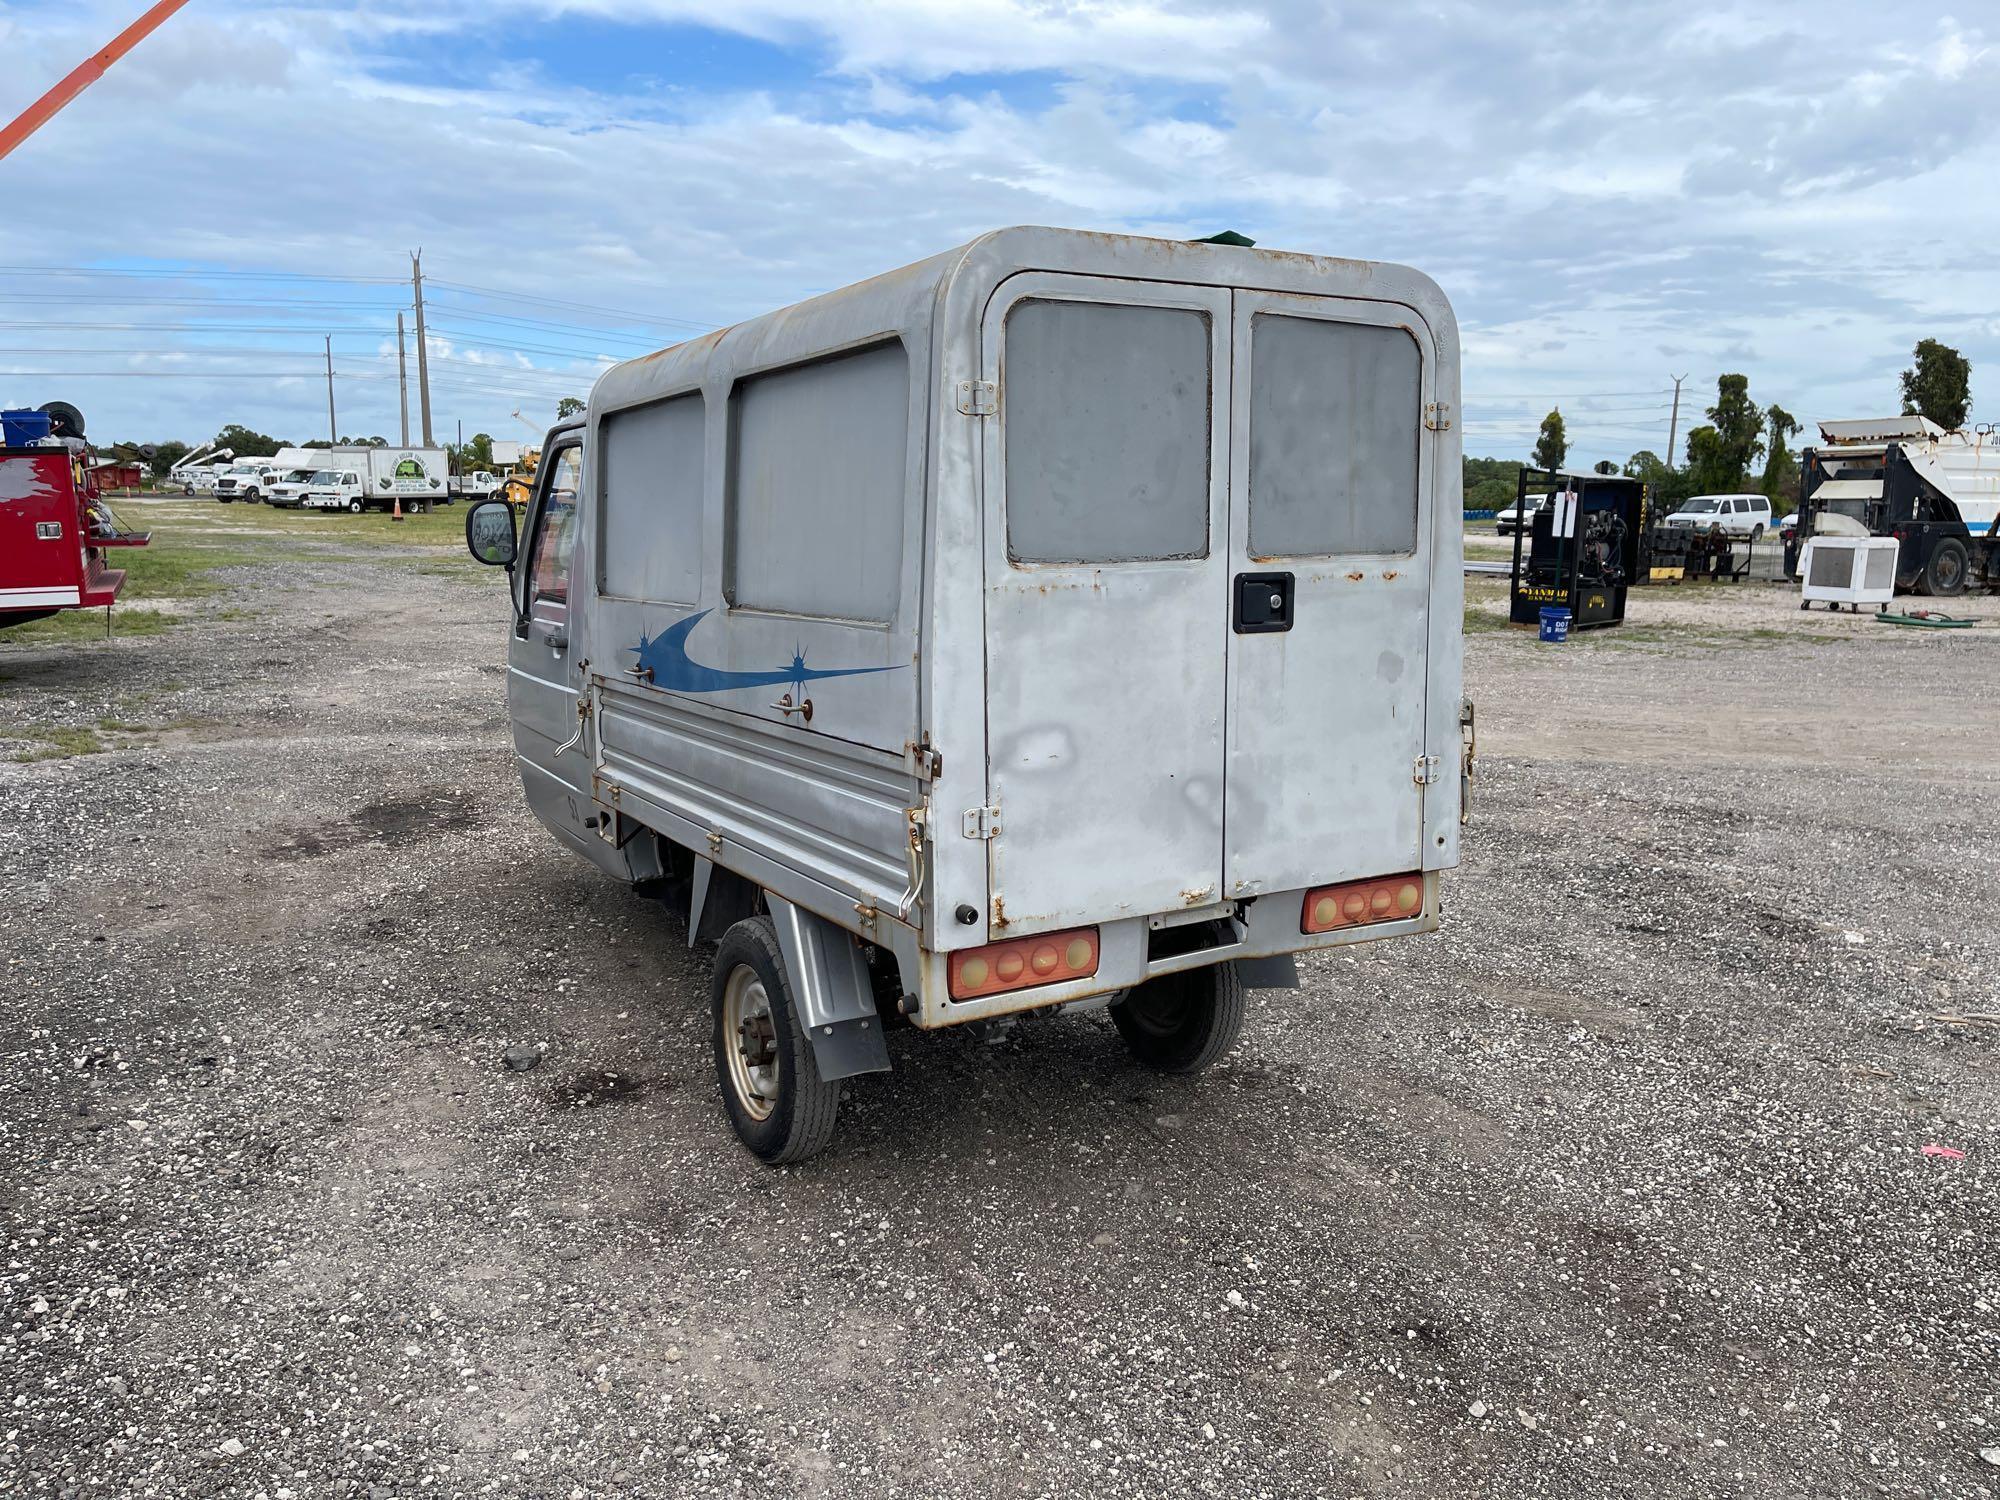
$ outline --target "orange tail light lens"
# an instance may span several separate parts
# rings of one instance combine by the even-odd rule
[[[1097,928],[1083,928],[1033,936],[956,952],[950,958],[949,987],[952,998],[963,1000],[1089,977],[1098,970],[1099,940]]]
[[[1404,875],[1325,886],[1308,891],[1302,904],[1301,933],[1314,934],[1357,926],[1407,919],[1419,915],[1423,906],[1424,878],[1420,871]]]

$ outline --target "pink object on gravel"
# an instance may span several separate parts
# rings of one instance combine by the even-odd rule
[[[1963,1160],[1966,1154],[1963,1150],[1947,1146],[1935,1144],[1926,1144],[1922,1149],[1922,1156],[1958,1160]]]

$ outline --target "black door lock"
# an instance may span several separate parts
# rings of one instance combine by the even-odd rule
[[[1293,624],[1294,574],[1287,572],[1274,573],[1242,573],[1235,576],[1233,626],[1235,633],[1264,633],[1288,631]]]

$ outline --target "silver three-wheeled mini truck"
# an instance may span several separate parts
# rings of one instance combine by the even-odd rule
[[[1037,1009],[1105,1007],[1140,1063],[1182,1073],[1214,1063],[1238,1032],[1246,987],[1296,987],[1295,952],[1435,929],[1439,872],[1456,864],[1470,731],[1461,696],[1461,531],[1457,332],[1448,302],[1428,278],[1396,265],[1093,233],[1014,227],[913,265],[612,368],[595,384],[585,416],[552,430],[522,528],[506,501],[483,502],[467,519],[473,554],[513,571],[508,707],[530,806],[561,841],[645,892],[685,902],[689,939],[718,941],[712,1000],[722,1098],[740,1139],[765,1161],[799,1160],[830,1139],[841,1079],[890,1067],[885,1022],[931,1029]]]

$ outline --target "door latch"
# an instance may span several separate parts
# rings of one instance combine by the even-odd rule
[[[998,807],[988,806],[967,810],[962,817],[962,833],[965,838],[977,840],[992,840],[1001,830],[1001,812]]]

